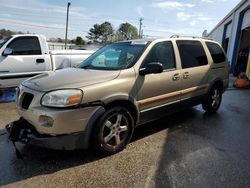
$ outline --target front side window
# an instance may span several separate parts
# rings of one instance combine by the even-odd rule
[[[200,66],[207,65],[208,63],[208,61],[204,50],[202,45],[199,41],[185,40],[178,40],[177,43],[181,59],[182,68],[188,68]]]
[[[100,70],[118,70],[125,69],[133,65],[143,51],[146,45],[146,43],[142,43],[138,44],[131,42],[123,42],[121,43],[117,43],[108,45],[100,49],[88,58],[82,63],[79,66],[79,68],[97,69]]]
[[[12,49],[13,53],[12,55],[41,55],[41,50],[39,41],[37,37],[19,37],[21,38],[17,38],[12,41],[11,42],[7,47]]]
[[[154,45],[145,59],[143,63],[144,68],[148,63],[157,62],[161,63],[163,67],[163,69],[171,69],[176,68],[175,58],[172,43],[169,41],[163,41],[165,42],[160,42]]]
[[[211,42],[206,42],[206,44],[212,57],[214,63],[220,63],[225,62],[226,59],[224,53],[219,45],[215,43]]]

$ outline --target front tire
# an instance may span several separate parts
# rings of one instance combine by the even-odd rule
[[[221,104],[222,98],[222,89],[220,87],[216,86],[214,86],[210,91],[206,99],[202,104],[203,109],[208,113],[215,113],[219,108]]]
[[[94,133],[94,147],[99,151],[103,153],[109,154],[113,154],[118,152],[124,149],[129,142],[133,134],[134,128],[134,120],[130,113],[126,108],[120,107],[114,107],[105,112],[99,120],[95,128]]]

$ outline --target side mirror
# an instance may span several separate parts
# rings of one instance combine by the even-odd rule
[[[6,48],[3,52],[2,55],[5,56],[11,55],[13,52],[14,51],[10,48]]]
[[[139,71],[140,76],[141,75],[152,74],[162,73],[163,71],[163,67],[161,63],[155,62],[151,62],[153,63],[149,63],[145,68],[141,68]]]

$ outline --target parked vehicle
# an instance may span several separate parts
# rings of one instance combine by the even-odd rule
[[[87,148],[90,144],[99,150],[112,154],[120,151],[126,147],[132,137],[135,127],[187,107],[202,104],[204,111],[211,113],[216,112],[220,106],[222,98],[222,94],[228,86],[228,63],[223,50],[219,44],[211,40],[196,38],[171,38],[169,39],[149,39],[135,40],[111,44],[102,48],[83,62],[79,67],[61,70],[48,74],[43,74],[25,81],[19,86],[17,104],[17,110],[22,118],[14,123],[7,126],[7,130],[17,131],[19,136],[14,140],[55,149],[64,149]]]
[[[5,39],[0,40],[0,88],[16,87],[24,80],[28,78],[45,72],[49,72],[68,67],[76,66],[93,53],[95,51],[83,50],[63,50],[49,51],[45,36],[39,35],[32,35],[28,34],[26,35],[15,35]]]

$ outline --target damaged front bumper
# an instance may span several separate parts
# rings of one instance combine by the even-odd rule
[[[45,134],[39,134],[32,125],[22,118],[20,118],[20,119],[11,123],[6,126],[6,129],[10,139],[14,142],[20,142],[24,144],[29,144],[46,148],[58,150],[70,150],[87,148],[87,144],[84,144],[85,133],[84,132],[80,132],[71,134],[63,135],[55,135],[53,136]]]
[[[55,108],[50,108],[41,106],[41,99],[45,92],[36,91],[21,85],[19,87],[16,104],[17,106],[17,111],[21,118],[18,120],[9,124],[6,128],[10,136],[10,139],[14,142],[21,142],[25,144],[29,144],[57,150],[65,150],[84,149],[88,148],[89,143],[91,138],[92,130],[96,121],[105,112],[105,108],[100,105],[87,106],[74,108],[61,108],[63,109]]]

